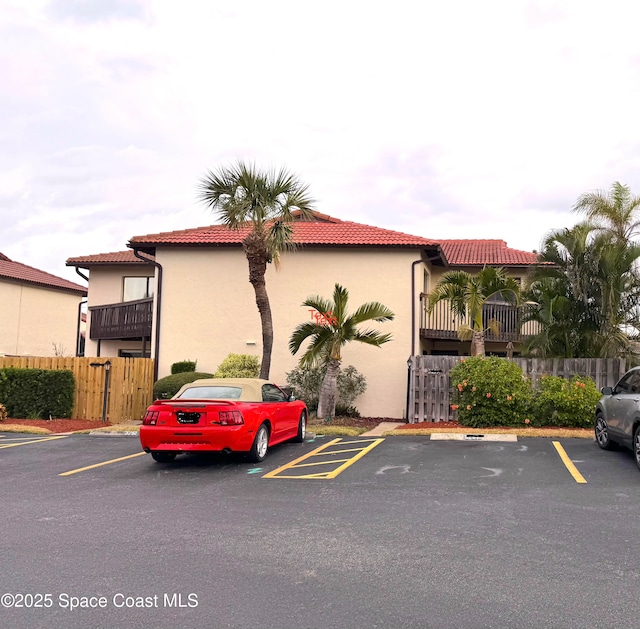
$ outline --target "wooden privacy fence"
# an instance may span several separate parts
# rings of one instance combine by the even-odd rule
[[[99,420],[103,417],[106,368],[106,362],[110,362],[106,412],[107,420],[112,423],[141,419],[149,405],[153,400],[154,364],[153,359],[137,358],[109,358],[23,357],[0,357],[0,368],[10,367],[46,369],[66,369],[73,372],[76,385],[72,418]]]
[[[409,376],[409,389],[408,422],[412,423],[424,421],[455,421],[455,413],[450,409],[452,390],[449,374],[452,369],[464,356],[434,356],[420,355],[410,357]],[[598,389],[604,386],[614,386],[626,370],[626,361],[622,359],[602,359],[584,358],[568,359],[504,358],[519,365],[535,386],[538,379],[543,375],[558,376],[569,379],[575,375],[588,376],[594,380]]]

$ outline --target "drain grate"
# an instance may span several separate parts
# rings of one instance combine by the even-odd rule
[[[431,440],[450,440],[473,441],[486,441],[517,442],[517,435],[511,434],[499,434],[495,433],[483,434],[446,433],[445,433],[432,433],[430,437]]]

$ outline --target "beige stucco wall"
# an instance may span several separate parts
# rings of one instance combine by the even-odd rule
[[[288,350],[289,337],[297,325],[310,319],[309,309],[301,305],[308,296],[317,294],[330,299],[336,281],[349,289],[350,311],[367,301],[380,301],[395,312],[395,321],[371,326],[393,334],[393,340],[380,349],[352,342],[343,349],[343,366],[352,364],[367,377],[368,389],[355,403],[363,416],[402,418],[405,411],[407,370],[406,361],[411,352],[411,263],[420,257],[420,250],[306,248],[284,255],[279,270],[270,265],[267,274],[267,288],[270,298],[274,324],[274,345],[270,378],[281,384],[286,384],[286,373],[295,367],[300,355],[293,357]],[[253,289],[248,280],[248,268],[245,256],[239,248],[183,249],[159,249],[156,258],[163,268],[161,339],[158,376],[168,375],[172,362],[188,359],[197,361],[197,370],[214,372],[221,361],[230,353],[249,353],[260,357],[262,352],[261,327]],[[421,291],[422,275],[421,264],[416,266],[417,294]]]
[[[77,294],[19,283],[0,281],[0,355],[17,355],[50,356],[59,355],[74,356],[76,351],[78,307],[82,297]]]
[[[151,277],[155,275],[155,268],[151,265],[142,264],[93,266],[89,272],[88,307],[119,303],[123,301],[123,277]],[[105,357],[118,356],[118,350],[141,349],[141,341],[107,341],[103,340],[100,349],[100,355]],[[90,339],[87,332],[85,346],[85,356],[98,356],[98,342]],[[91,311],[87,310],[86,330],[90,330]]]

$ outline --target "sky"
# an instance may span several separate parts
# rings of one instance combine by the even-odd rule
[[[217,218],[198,200],[198,186],[207,172],[244,160],[264,169],[285,167],[308,185],[318,211],[340,218],[436,239],[500,238],[514,248],[532,252],[550,230],[570,227],[581,219],[571,210],[581,193],[608,188],[618,180],[640,195],[640,38],[636,35],[640,6],[628,0],[464,0],[324,1],[320,3],[283,0],[0,0],[0,251],[12,259],[82,284],[74,269],[64,266],[68,257],[123,250],[132,236],[214,224]]]

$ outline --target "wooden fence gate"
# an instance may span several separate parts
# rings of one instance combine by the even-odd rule
[[[48,369],[67,369],[73,372],[75,379],[74,407],[71,418],[101,420],[103,416],[107,362],[109,362],[109,387],[107,393],[106,418],[108,422],[113,423],[142,419],[147,408],[153,400],[154,366],[154,359],[136,358],[108,358],[24,357],[0,357],[0,368],[9,367]]]
[[[464,356],[434,356],[420,355],[410,357],[409,376],[409,390],[408,423],[427,421],[455,421],[456,416],[450,408],[452,392],[449,374],[452,369]],[[590,358],[558,359],[513,358],[508,359],[520,366],[526,376],[530,377],[535,387],[539,377],[543,375],[558,376],[569,379],[575,375],[588,376],[594,380],[598,389],[604,386],[614,386],[626,370],[626,359],[596,359]]]

